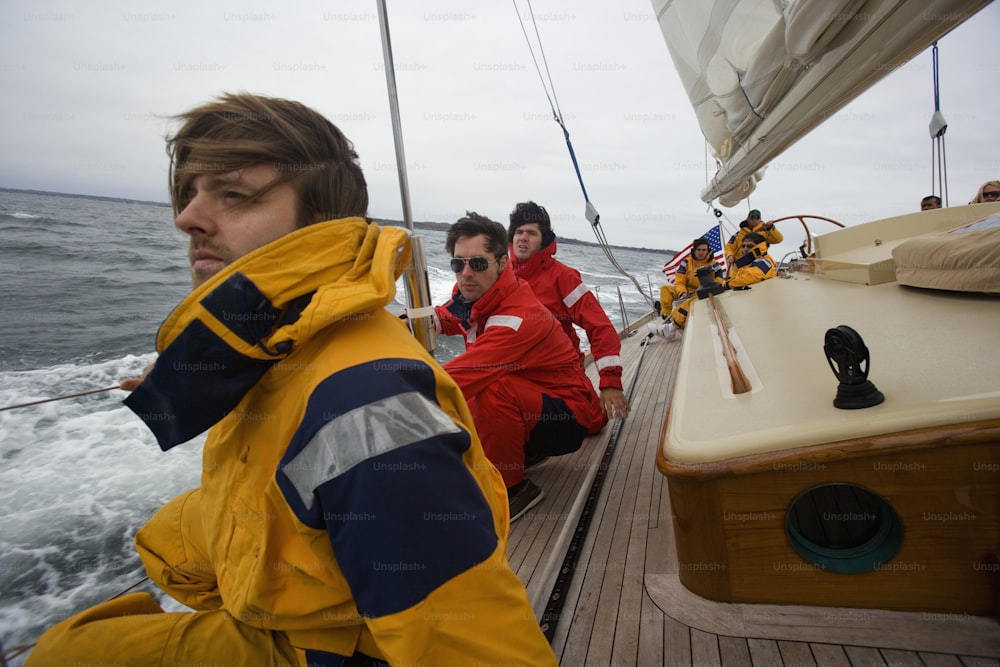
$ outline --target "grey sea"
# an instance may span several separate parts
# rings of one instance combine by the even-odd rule
[[[0,647],[7,654],[33,642],[46,627],[80,610],[110,598],[143,579],[144,573],[132,543],[134,534],[164,502],[199,483],[202,437],[163,454],[146,428],[121,402],[126,393],[114,390],[0,412]],[[159,324],[190,289],[185,237],[173,226],[169,206],[7,191],[0,193],[0,408],[115,385],[123,378],[134,377],[154,359],[154,339]],[[617,327],[649,310],[633,283],[616,270],[598,247],[561,243],[558,258],[579,270]],[[438,305],[449,297],[455,280],[447,265],[443,231],[416,231],[424,238],[432,300]],[[620,249],[613,255],[647,292],[658,290],[666,254]],[[462,340],[439,337],[436,358],[442,363],[462,350]],[[406,297],[401,284],[391,310],[402,313]],[[160,594],[156,595],[167,610],[184,608]],[[23,654],[9,663],[22,664]],[[156,591],[146,583],[138,589]]]

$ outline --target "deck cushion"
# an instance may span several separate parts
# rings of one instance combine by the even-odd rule
[[[915,237],[898,245],[892,252],[897,280],[900,284],[916,287],[967,292],[1000,293],[1000,215],[992,215],[970,224],[966,224],[947,231],[934,232]]]

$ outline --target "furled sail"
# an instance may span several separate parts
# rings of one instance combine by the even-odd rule
[[[676,68],[692,104],[703,133],[720,165],[710,184],[701,194],[702,201],[733,206],[751,193],[769,161],[875,83],[990,2],[982,0],[650,0]]]

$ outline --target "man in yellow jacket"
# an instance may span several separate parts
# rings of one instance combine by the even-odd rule
[[[730,271],[730,277],[723,282],[724,289],[746,287],[771,278],[777,275],[777,265],[767,252],[768,243],[762,234],[751,233],[744,236],[739,251],[740,255],[733,264]]]
[[[767,246],[783,242],[783,236],[771,221],[762,222],[760,210],[754,209],[749,212],[748,217],[740,226],[736,233],[731,237],[725,246],[726,263],[731,271],[736,259],[744,254],[742,246],[744,237],[748,234],[755,233],[763,237]]]
[[[696,292],[700,285],[696,274],[698,270],[704,267],[710,267],[714,281],[721,283],[724,279],[723,271],[716,261],[707,238],[701,237],[692,242],[691,254],[682,261],[678,267],[674,276],[674,305],[669,312],[673,324],[680,328],[684,327],[696,300]],[[666,296],[666,291],[661,287],[661,300]],[[664,310],[663,301],[661,301],[661,310]]]
[[[367,188],[352,145],[328,120],[299,103],[249,95],[228,95],[180,116],[182,127],[169,141],[171,193],[177,227],[189,237],[193,291],[163,323],[157,337],[158,360],[125,403],[145,421],[164,451],[210,429],[204,447],[201,486],[169,502],[139,531],[135,543],[151,580],[192,611],[166,614],[149,593],[132,593],[79,613],[44,633],[27,665],[377,665],[556,665],[555,658],[536,622],[524,587],[507,563],[508,507],[502,478],[485,457],[459,387],[385,308],[411,251],[407,232],[367,222]]]

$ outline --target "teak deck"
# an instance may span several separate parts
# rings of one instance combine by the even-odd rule
[[[650,338],[644,355],[641,343],[647,339],[644,328],[623,341],[624,382],[627,390],[639,365],[631,400],[632,411],[617,433],[616,443],[552,642],[562,667],[599,666],[716,665],[731,666],[841,666],[882,665],[947,667],[1000,666],[1000,623],[995,619],[958,614],[936,614],[828,607],[718,603],[692,594],[679,583],[667,479],[656,469],[655,458],[681,348],[681,342]],[[577,453],[548,459],[526,475],[542,487],[546,494],[540,504],[512,525],[509,544],[510,562],[525,583],[537,617],[542,616],[613,429],[612,423],[601,433],[588,439]]]

